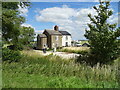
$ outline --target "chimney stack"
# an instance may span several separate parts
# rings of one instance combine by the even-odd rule
[[[57,31],[58,31],[58,27],[59,26],[55,25],[54,30]]]

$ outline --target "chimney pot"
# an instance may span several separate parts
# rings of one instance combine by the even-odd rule
[[[55,25],[54,30],[57,31],[58,31],[58,27],[59,26]]]

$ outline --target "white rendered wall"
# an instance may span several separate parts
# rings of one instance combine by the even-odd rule
[[[68,42],[68,46],[71,46],[71,41],[72,39],[70,35],[64,35],[62,37],[62,46],[66,46],[66,42]],[[68,39],[66,39],[66,36],[67,36]]]

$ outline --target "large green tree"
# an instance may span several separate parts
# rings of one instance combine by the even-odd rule
[[[19,42],[24,45],[26,45],[30,44],[30,42],[34,41],[34,37],[35,33],[34,32],[34,28],[28,27],[23,27],[25,26],[21,27],[20,31]]]
[[[91,23],[89,25],[88,23],[89,30],[86,30],[85,37],[88,39],[91,46],[91,52],[94,57],[95,58],[94,63],[106,63],[115,59],[117,54],[118,54],[119,50],[118,52],[118,45],[119,45],[117,40],[118,39],[116,38],[120,36],[120,27],[118,28],[116,28],[116,25],[118,24],[112,24],[108,23],[108,19],[113,13],[113,11],[109,9],[110,3],[109,1],[105,2],[101,2],[101,0],[99,6],[96,6],[92,7],[96,10],[97,14],[97,15],[92,16],[91,14],[88,14],[88,16],[90,19]]]
[[[20,28],[21,24],[25,22],[25,18],[21,16],[20,15],[20,11],[17,9],[19,8],[18,5],[22,6],[20,7],[25,7],[30,5],[30,3],[26,2],[2,2],[2,29],[3,41],[12,42],[14,45],[17,41],[18,43],[18,38],[20,34]]]

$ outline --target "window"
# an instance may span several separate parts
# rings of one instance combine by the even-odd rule
[[[57,41],[58,40],[58,36],[55,36],[55,40]]]
[[[68,36],[66,36],[66,40],[68,40]]]

